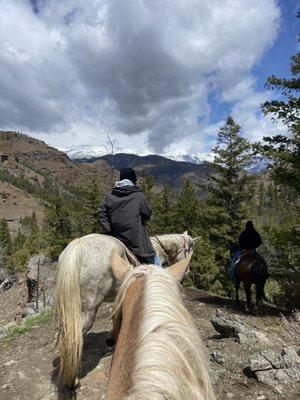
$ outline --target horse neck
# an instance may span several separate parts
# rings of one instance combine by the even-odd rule
[[[128,286],[121,295],[121,308],[117,313],[117,319],[122,318],[121,324],[119,328],[117,343],[113,359],[105,400],[119,400],[124,399],[131,386],[131,376],[134,360],[142,311],[143,302],[142,295],[142,290],[144,283],[144,278],[140,277],[132,282]]]
[[[175,400],[213,400],[214,396],[204,360],[205,358],[198,332],[193,323],[190,315],[183,305],[177,284],[167,272],[159,268],[149,267],[143,288],[143,301],[142,312],[139,316],[139,320],[138,341],[138,345],[135,350],[134,362],[131,366],[130,388],[127,399],[143,398],[145,400],[157,400],[163,398],[171,398]],[[134,329],[131,324],[130,329]]]

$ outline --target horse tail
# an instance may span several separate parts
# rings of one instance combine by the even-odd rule
[[[82,248],[80,239],[75,239],[65,249],[60,256],[58,273],[55,288],[55,309],[56,317],[58,322],[59,330],[58,344],[60,357],[59,376],[59,382],[64,386],[72,387],[75,383],[79,368],[82,353],[83,341],[81,311],[80,286],[80,270],[82,259]]]

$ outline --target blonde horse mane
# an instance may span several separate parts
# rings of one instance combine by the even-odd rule
[[[145,279],[143,301],[143,313],[138,335],[138,341],[135,351],[135,360],[131,379],[132,384],[125,400],[161,400],[165,399],[180,400],[211,400],[215,399],[206,365],[205,354],[198,331],[189,313],[184,306],[181,298],[177,282],[164,269],[152,266],[143,266],[135,269],[128,274],[121,286],[115,304],[114,325],[119,325],[122,315],[122,307],[128,286],[139,276],[145,273]]]

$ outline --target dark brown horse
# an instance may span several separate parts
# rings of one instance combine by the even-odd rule
[[[254,283],[256,287],[256,304],[259,312],[260,311],[264,300],[266,299],[264,292],[264,287],[269,275],[266,263],[264,259],[254,250],[243,250],[239,259],[237,262],[235,278],[236,302],[236,306],[240,306],[240,302],[238,294],[240,283],[243,282],[244,289],[246,294],[247,304],[247,308],[249,311],[252,307],[251,300],[251,287]]]

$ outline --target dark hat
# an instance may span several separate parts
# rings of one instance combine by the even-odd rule
[[[137,180],[136,174],[134,169],[132,168],[124,168],[120,169],[120,180],[127,179],[128,179],[135,184]]]
[[[254,226],[252,221],[250,220],[248,221],[247,221],[246,225],[246,229],[249,230],[254,230]]]

